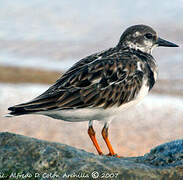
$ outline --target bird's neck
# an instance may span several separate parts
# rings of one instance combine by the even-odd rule
[[[149,47],[143,46],[142,46],[139,44],[137,44],[131,43],[127,41],[128,42],[121,43],[123,44],[119,43],[117,46],[118,48],[123,49],[127,49],[131,50],[131,49],[135,51],[139,51],[146,54],[150,54],[151,56],[152,52],[152,49],[154,49]]]
[[[142,51],[139,49],[132,48],[127,46],[122,46],[120,47],[118,46],[116,47],[118,51],[128,52],[142,56],[148,58],[146,57],[153,58],[152,54],[147,52]]]

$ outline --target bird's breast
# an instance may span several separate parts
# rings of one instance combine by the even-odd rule
[[[120,107],[116,108],[116,111],[123,111],[129,109],[129,108],[134,106],[138,104],[138,103],[142,101],[142,100],[148,93],[149,92],[148,79],[144,79],[140,90],[136,96],[130,101],[126,103],[121,105]]]

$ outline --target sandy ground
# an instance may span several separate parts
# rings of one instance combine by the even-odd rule
[[[117,117],[111,122],[109,132],[110,138],[114,148],[119,155],[126,156],[136,156],[145,154],[153,147],[165,142],[177,139],[181,139],[183,135],[182,127],[183,123],[183,98],[179,97],[175,98],[170,96],[150,94],[152,95],[147,96],[142,103],[134,108],[122,113],[120,117]],[[7,108],[15,104],[27,101],[43,92],[49,86],[43,85],[21,84],[17,85],[9,84],[0,84],[0,131],[3,132],[7,131],[41,139],[63,143],[91,152],[96,153],[96,152],[87,134],[88,122],[75,123],[71,123],[55,120],[45,116],[31,115],[8,118],[2,117],[3,114],[7,113]],[[94,125],[99,143],[103,149],[104,153],[108,153],[100,133],[103,125],[95,121]]]

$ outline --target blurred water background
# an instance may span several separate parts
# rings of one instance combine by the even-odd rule
[[[178,48],[156,48],[153,53],[159,66],[159,79],[153,91],[154,95],[149,95],[142,104],[129,112],[125,112],[112,123],[110,133],[115,148],[124,155],[139,155],[144,153],[154,146],[166,141],[183,137],[183,132],[181,128],[183,121],[183,49],[182,45],[183,39],[183,0],[168,0],[164,1],[152,0],[148,1],[144,0],[134,1],[130,0],[126,1],[116,0],[111,1],[103,0],[90,0],[86,1],[80,0],[75,1],[59,0],[50,1],[46,0],[33,0],[29,1],[19,0],[0,0],[0,106],[0,116],[7,112],[8,105],[9,106],[29,100],[45,90],[52,83],[69,67],[83,57],[116,45],[123,31],[128,27],[135,24],[146,24],[152,26],[159,34],[159,36],[181,46]],[[12,119],[8,119],[0,117],[0,131],[8,131],[48,140],[57,141],[95,152],[87,136],[87,123],[79,123],[74,125],[77,129],[72,130],[73,124],[67,123],[40,116],[24,116]],[[102,126],[99,124],[98,135]],[[100,142],[104,148],[102,140]],[[140,142],[144,142],[143,146]]]

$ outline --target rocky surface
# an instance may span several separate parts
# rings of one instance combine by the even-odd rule
[[[148,153],[140,157],[116,158],[114,157],[100,156],[77,149],[63,144],[44,141],[24,136],[6,132],[2,132],[0,135],[0,178],[9,179],[126,179],[124,180],[133,179],[145,180],[170,179],[175,179],[176,180],[183,179],[183,140],[178,140],[163,144],[154,148]]]

